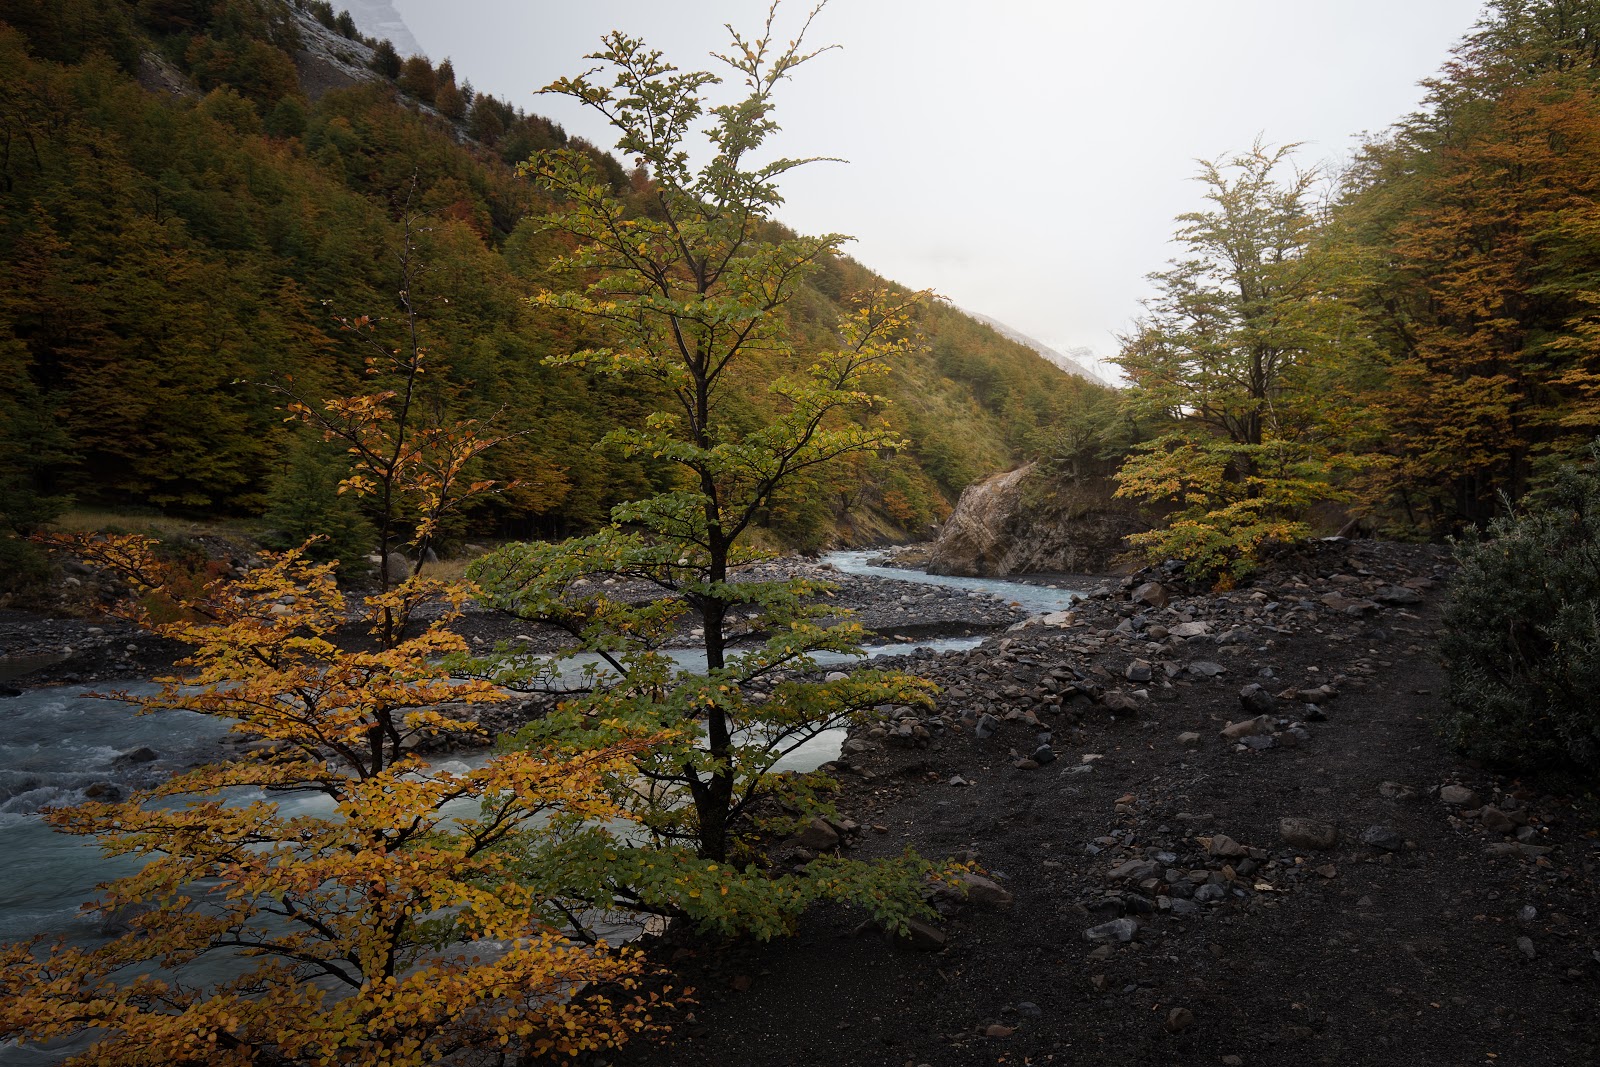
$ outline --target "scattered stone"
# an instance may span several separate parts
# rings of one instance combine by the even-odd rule
[[[1277,698],[1266,690],[1258,683],[1251,683],[1242,688],[1239,695],[1240,703],[1244,710],[1259,717],[1272,716],[1277,710]]]
[[[1132,940],[1137,932],[1139,926],[1135,920],[1124,917],[1092,927],[1084,931],[1084,938],[1088,941],[1096,943],[1127,942]]]
[[[1378,610],[1378,604],[1370,600],[1347,597],[1337,592],[1323,595],[1320,600],[1323,605],[1335,611],[1351,615],[1360,615],[1367,612]]]
[[[1537,953],[1534,945],[1530,937],[1526,936],[1521,936],[1516,939],[1516,945],[1519,950],[1527,959],[1531,960],[1535,959]]]
[[[1411,800],[1416,797],[1417,793],[1413,787],[1395,781],[1383,781],[1378,787],[1379,796],[1389,799],[1403,801]]]
[[[1335,847],[1339,838],[1339,831],[1334,825],[1302,817],[1288,817],[1280,820],[1279,828],[1280,836],[1284,843],[1292,848],[1311,850],[1328,850]]]
[[[1120,864],[1108,873],[1107,878],[1113,881],[1128,881],[1139,882],[1145,879],[1160,876],[1163,870],[1162,865],[1154,860],[1131,859]]]
[[[1014,895],[998,883],[989,878],[970,872],[964,872],[956,878],[957,883],[965,888],[967,902],[976,907],[989,910],[996,910],[1008,907],[1014,902]]]
[[[837,848],[840,843],[840,836],[827,822],[820,818],[814,818],[796,834],[794,840],[802,847],[820,852]]]
[[[1220,731],[1221,736],[1230,740],[1239,740],[1245,737],[1262,734],[1271,734],[1274,723],[1269,716],[1262,715],[1254,718],[1231,723]]]
[[[916,951],[935,952],[945,949],[947,939],[943,930],[919,919],[911,918],[906,920],[906,930],[895,938],[897,945]]]
[[[1456,807],[1477,807],[1480,803],[1480,799],[1476,793],[1470,789],[1457,785],[1445,785],[1439,791],[1439,800],[1448,805]]]
[[[1380,850],[1390,852],[1397,852],[1403,849],[1405,843],[1403,837],[1391,828],[1380,824],[1374,824],[1365,829],[1360,836],[1361,843]]]
[[[1198,732],[1189,731],[1178,734],[1177,739],[1178,743],[1187,748],[1198,748],[1201,742],[1201,736]]]
[[[1248,849],[1244,846],[1226,834],[1217,834],[1210,838],[1206,845],[1208,854],[1215,857],[1228,858],[1242,857],[1248,855]]]
[[[1051,746],[1047,744],[1042,744],[1031,753],[1031,758],[1034,763],[1041,766],[1054,762],[1057,757]]]
[[[1170,599],[1168,591],[1159,582],[1147,582],[1135,587],[1129,598],[1136,603],[1142,603],[1154,608],[1162,608],[1166,607]]]
[[[1203,679],[1209,679],[1225,673],[1227,669],[1212,661],[1196,661],[1187,665],[1185,669],[1190,676]]]
[[[1152,677],[1152,665],[1145,659],[1135,659],[1125,670],[1125,679],[1134,682],[1149,682]]]
[[[1103,705],[1114,715],[1127,714],[1137,714],[1139,707],[1138,702],[1128,695],[1119,691],[1106,693],[1102,700]]]
[[[1498,808],[1493,806],[1484,806],[1478,813],[1479,820],[1485,829],[1495,833],[1510,833],[1515,830],[1516,824],[1509,816]]]
[[[1178,1033],[1192,1026],[1195,1021],[1195,1016],[1191,1010],[1183,1007],[1177,1007],[1170,1010],[1167,1015],[1163,1027],[1169,1033]]]
[[[1174,625],[1168,630],[1171,636],[1188,639],[1196,637],[1207,636],[1211,633],[1211,623],[1204,621],[1195,621],[1193,622],[1185,622]]]
[[[984,1036],[990,1038],[1001,1038],[1008,1037],[1015,1033],[1015,1028],[996,1023],[988,1025],[984,1031]]]
[[[998,729],[1000,720],[991,714],[985,713],[979,717],[974,727],[974,735],[980,739],[986,739],[992,737]]]

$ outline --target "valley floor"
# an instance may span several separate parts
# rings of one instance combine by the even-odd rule
[[[890,855],[910,845],[929,857],[972,856],[1013,899],[998,906],[967,903],[922,950],[890,944],[842,911],[815,912],[788,942],[732,946],[681,938],[661,950],[700,999],[664,1046],[632,1048],[626,1063],[688,1065],[1224,1064],[1229,1065],[1570,1065],[1600,1062],[1600,851],[1592,806],[1460,762],[1433,732],[1446,681],[1432,651],[1448,563],[1437,550],[1360,542],[1317,543],[1234,594],[1174,599],[1161,610],[1130,602],[1131,585],[1107,588],[1063,628],[1035,626],[994,639],[973,652],[912,662],[947,686],[938,713],[864,732],[842,769],[841,814],[861,824],[853,855]],[[1263,712],[1262,732],[1226,740],[1219,730]],[[1031,759],[1046,732],[1052,763]],[[1240,689],[1254,682],[1262,693],[1244,708]],[[1336,828],[1331,848],[1313,839]]]

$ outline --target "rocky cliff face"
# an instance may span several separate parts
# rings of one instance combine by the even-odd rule
[[[1033,463],[967,487],[930,552],[926,568],[930,573],[991,577],[1020,573],[1102,573],[1112,568],[1114,558],[1123,550],[1123,537],[1144,527],[1131,506],[1113,499],[1110,479],[1094,478],[1075,480],[1047,476]]]

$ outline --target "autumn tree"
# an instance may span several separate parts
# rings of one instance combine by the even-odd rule
[[[907,346],[901,335],[916,296],[871,292],[819,351],[795,352],[784,313],[805,278],[840,247],[842,236],[770,238],[765,220],[781,201],[776,181],[806,160],[754,161],[778,127],[772,115],[777,87],[817,52],[773,44],[773,11],[760,37],[734,36],[725,63],[743,83],[743,98],[711,105],[714,73],[681,71],[637,39],[613,32],[594,57],[600,69],[546,87],[595,109],[617,129],[619,151],[642,161],[652,180],[643,210],[635,214],[586,151],[569,148],[537,153],[525,168],[561,205],[548,221],[576,245],[566,264],[582,286],[540,295],[539,307],[600,325],[609,344],[560,357],[559,362],[663,391],[668,408],[608,436],[613,449],[666,462],[676,473],[671,491],[615,508],[613,525],[592,536],[555,545],[511,545],[477,563],[471,572],[501,608],[564,627],[604,665],[581,693],[519,735],[525,746],[569,745],[581,753],[613,744],[619,728],[674,734],[639,763],[640,779],[615,781],[613,797],[640,829],[627,837],[596,827],[587,856],[606,860],[572,909],[615,906],[690,917],[715,928],[769,935],[786,930],[799,910],[818,896],[857,901],[894,927],[922,910],[917,881],[927,865],[913,857],[885,866],[822,858],[801,874],[771,878],[754,865],[759,818],[780,814],[779,799],[800,815],[768,830],[799,824],[825,808],[813,781],[773,773],[776,760],[806,741],[884,705],[925,702],[927,685],[893,671],[852,671],[810,681],[819,653],[858,654],[859,627],[825,624],[809,601],[824,589],[809,578],[759,580],[741,570],[759,557],[746,541],[754,523],[796,480],[837,459],[900,447],[899,437],[870,418],[881,402],[868,383]],[[676,630],[693,626],[704,665],[684,670],[661,647]],[[641,607],[607,592],[609,579],[644,582],[662,594]],[[696,132],[707,138],[707,160],[698,170],[689,161]],[[768,398],[759,414],[733,402],[743,394]]]
[[[1600,425],[1600,315],[1592,263],[1600,252],[1597,170],[1600,165],[1600,109],[1595,52],[1600,3],[1530,1],[1492,4],[1488,17],[1431,85],[1426,108],[1365,147],[1337,217],[1375,265],[1363,298],[1382,348],[1367,410],[1383,430],[1369,480],[1371,495],[1395,527],[1439,535],[1486,522],[1503,504],[1547,485],[1562,466],[1581,458]]]
[[[430,766],[419,754],[429,745],[482,737],[469,709],[503,694],[485,681],[456,682],[440,663],[466,646],[449,628],[469,591],[409,572],[363,602],[365,641],[350,633],[350,606],[334,581],[333,564],[310,562],[301,548],[273,556],[243,578],[215,580],[193,593],[174,583],[146,538],[78,540],[75,552],[124,578],[141,598],[126,610],[135,621],[194,650],[154,696],[118,695],[141,710],[182,709],[223,718],[262,742],[227,762],[181,773],[126,800],[47,812],[47,821],[68,834],[92,836],[106,852],[145,858],[141,871],[106,885],[98,908],[128,916],[129,933],[88,949],[20,942],[0,949],[0,1036],[35,1042],[90,1034],[93,1044],[70,1062],[95,1065],[422,1064],[483,1048],[519,1063],[613,1047],[651,1024],[637,954],[569,940],[563,903],[523,876],[523,867],[588,836],[587,826],[625,816],[609,789],[658,738],[628,729],[581,753],[528,746],[496,756],[477,768]],[[343,488],[377,494],[387,509],[408,497],[422,543],[456,502],[491,486],[460,481],[461,470],[492,441],[471,425],[431,428],[402,413],[410,388],[387,377],[421,374],[421,351],[413,351],[375,377],[379,392],[327,401],[324,413],[299,410],[348,447],[356,463]],[[188,965],[221,956],[234,976],[214,982],[188,978]],[[320,796],[320,805],[283,806],[288,794]]]
[[[1201,166],[1209,208],[1180,216],[1176,239],[1186,253],[1166,271],[1150,276],[1158,291],[1117,359],[1131,383],[1123,401],[1130,415],[1162,425],[1162,432],[1137,448],[1118,470],[1118,495],[1174,509],[1168,524],[1131,540],[1156,558],[1181,557],[1197,573],[1244,572],[1263,540],[1299,537],[1308,530],[1301,517],[1308,504],[1337,495],[1328,480],[1331,443],[1317,414],[1324,397],[1312,386],[1321,366],[1342,346],[1360,344],[1360,326],[1354,307],[1339,297],[1329,257],[1317,254],[1318,222],[1311,203],[1316,173],[1292,169],[1292,146],[1272,150],[1258,144],[1249,153]]]

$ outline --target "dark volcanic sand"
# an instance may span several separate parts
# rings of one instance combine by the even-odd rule
[[[1132,583],[1108,586],[1063,628],[1036,625],[996,636],[975,652],[907,658],[947,688],[938,710],[861,729],[842,769],[839,812],[863,825],[850,839],[854,856],[894,855],[910,844],[928,857],[972,856],[1015,897],[1006,908],[961,907],[942,926],[946,946],[930,953],[891,945],[845,908],[810,913],[794,939],[763,945],[702,940],[681,929],[654,949],[698,995],[665,1042],[626,1049],[619,1062],[638,1065],[963,1065],[967,1064],[1546,1065],[1600,1064],[1600,911],[1595,803],[1463,764],[1433,733],[1445,683],[1432,649],[1448,567],[1440,551],[1363,542],[1314,544],[1277,562],[1252,585],[1222,596],[1178,597],[1162,610],[1131,602]],[[0,614],[0,645],[18,655],[74,647],[73,658],[10,685],[154,673],[170,662],[172,649],[121,627]],[[1217,731],[1247,717],[1239,689],[1255,681],[1271,694],[1331,685],[1337,696],[1316,695],[1323,722],[1297,697],[1275,701],[1270,748],[1245,748]],[[926,588],[846,579],[837,602],[868,609],[867,627],[892,634],[905,615],[887,607]],[[995,606],[929,602],[948,633],[1014,621]],[[1330,850],[1286,846],[1279,825],[1284,817],[1318,819],[1341,831]],[[527,629],[518,621],[479,614],[463,628],[486,643]],[[1131,941],[1091,944],[1084,931],[1117,919],[1131,920]],[[1155,639],[1186,620],[1213,622],[1209,637]],[[1018,767],[1038,746],[1047,731],[1053,763]],[[1472,800],[1446,803],[1438,791],[1452,784],[1473,790]],[[1388,849],[1360,841],[1370,827],[1391,830]],[[1125,680],[1135,658],[1150,663],[1151,682]]]
[[[947,685],[979,680],[926,721],[927,747],[876,744],[844,773],[840,812],[865,825],[853,855],[892,855],[910,844],[930,858],[970,853],[1016,897],[1006,909],[966,908],[944,925],[948,944],[936,953],[893,947],[841,908],[809,914],[795,939],[768,945],[724,945],[683,937],[661,950],[700,999],[664,1045],[629,1050],[625,1063],[666,1065],[1173,1064],[1571,1065],[1600,1062],[1598,841],[1574,801],[1461,764],[1433,733],[1445,680],[1431,650],[1442,597],[1443,558],[1436,550],[1359,543],[1319,545],[1230,596],[1174,601],[1196,619],[1221,618],[1220,636],[1241,621],[1250,633],[1173,643],[1104,634],[1129,607],[1126,590],[1085,606],[1071,629],[1029,628],[933,667]],[[1137,715],[1111,716],[1102,704],[1026,705],[1051,732],[1056,762],[1022,770],[1009,753],[1031,754],[1040,728],[1014,716],[983,741],[973,735],[971,705],[990,697],[996,713],[1020,714],[1043,671],[1074,667],[1104,690],[1150,690]],[[1240,750],[1217,730],[1244,718],[1239,689],[1257,680],[1272,694],[1338,680],[1298,746]],[[1342,834],[1331,851],[1287,847],[1279,837],[1285,816],[1331,822]],[[1349,607],[1324,595],[1356,600],[1411,578],[1421,602]],[[1097,946],[1084,931],[1122,916],[1138,926],[1132,941]],[[1181,674],[1163,689],[1164,661],[1180,666],[1194,659],[1218,663],[1228,672],[1207,681]],[[1487,830],[1476,804],[1531,826],[1525,855],[1514,835]],[[1157,681],[1140,686],[1122,679],[1133,658],[1150,660]],[[1442,803],[1437,790],[1454,782],[1478,793],[1473,805]],[[1121,863],[1148,858],[1142,883],[1108,877]],[[1374,825],[1394,831],[1393,852],[1359,840]],[[1173,909],[1174,893],[1195,892],[1191,876],[1221,884]],[[1250,850],[1236,857],[1208,855],[1221,834]],[[1305,715],[1304,701],[1279,700],[1280,726]],[[1144,623],[1172,626],[1174,612],[1146,610]],[[1185,730],[1202,735],[1195,749],[1178,742]],[[1020,695],[1004,697],[1007,674]]]

